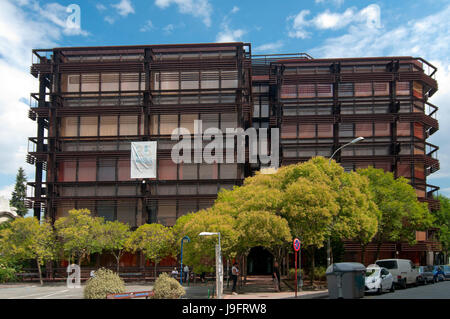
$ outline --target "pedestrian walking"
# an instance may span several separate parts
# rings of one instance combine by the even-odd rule
[[[275,289],[278,293],[279,292],[281,291],[280,282],[281,281],[280,274],[279,266],[278,262],[275,262],[274,264],[273,273],[273,277]]]
[[[189,268],[186,264],[183,269],[183,271],[184,281],[187,282],[189,277],[188,278],[189,274]]]
[[[240,274],[240,272],[237,261],[233,264],[232,271],[232,282],[233,280],[232,293],[233,295],[237,295],[236,288],[238,277]]]
[[[174,269],[173,269],[171,274],[174,279],[177,279],[178,273],[177,269],[175,266]]]

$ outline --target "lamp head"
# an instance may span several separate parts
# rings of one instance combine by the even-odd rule
[[[217,235],[220,233],[214,232],[202,232],[198,234],[200,235],[198,236],[206,236]]]
[[[352,144],[356,143],[360,141],[364,140],[364,137],[359,137],[355,139],[350,142]]]

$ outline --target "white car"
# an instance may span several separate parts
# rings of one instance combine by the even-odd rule
[[[393,292],[395,291],[394,280],[392,275],[387,269],[383,267],[379,267],[378,265],[370,265],[366,268],[365,289],[366,292],[375,292],[380,294],[385,291],[389,291]]]
[[[394,279],[394,283],[398,286],[405,288],[411,284],[417,284],[419,275],[418,267],[413,264],[411,260],[403,259],[384,259],[382,260],[377,260],[375,263],[377,266],[386,268],[392,275]]]

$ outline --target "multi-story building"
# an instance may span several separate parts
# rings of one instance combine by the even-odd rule
[[[88,208],[97,215],[126,222],[135,227],[147,222],[158,222],[171,226],[180,215],[211,206],[219,189],[241,184],[260,165],[219,163],[175,164],[171,159],[171,150],[175,142],[169,138],[174,128],[181,127],[194,131],[194,120],[203,120],[203,130],[209,127],[280,128],[280,164],[285,165],[306,160],[317,155],[328,157],[340,146],[362,135],[365,142],[346,147],[334,157],[347,171],[371,165],[410,179],[419,199],[428,203],[432,210],[439,204],[432,196],[438,187],[426,184],[426,176],[439,169],[437,146],[427,143],[427,138],[439,128],[435,118],[437,107],[427,101],[438,88],[434,76],[437,69],[421,58],[396,57],[336,59],[314,59],[306,54],[251,56],[250,43],[217,43],[210,44],[160,45],[109,47],[57,48],[49,50],[33,50],[35,59],[30,72],[40,80],[39,92],[31,95],[33,102],[29,115],[37,124],[37,136],[30,139],[27,161],[36,165],[36,181],[28,184],[34,189],[30,199],[36,217],[40,217],[42,212],[53,220],[65,215],[70,208]],[[156,179],[135,180],[130,178],[130,141],[157,141],[158,170]],[[418,233],[419,244],[413,247],[404,244],[386,243],[381,250],[388,255],[409,251],[423,258],[423,252],[436,250],[427,233]],[[355,258],[356,248],[350,242],[346,244],[347,258]]]

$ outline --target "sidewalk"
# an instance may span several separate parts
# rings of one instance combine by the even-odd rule
[[[295,298],[295,292],[282,281],[281,286],[281,292],[277,292],[274,288],[272,278],[269,276],[249,276],[245,285],[238,290],[238,295],[231,295],[231,289],[232,283],[230,282],[228,289],[225,282],[224,284],[224,292],[223,299],[291,299]],[[325,290],[305,291],[299,291],[297,294],[297,299],[305,299],[328,298],[328,290],[324,289]]]

